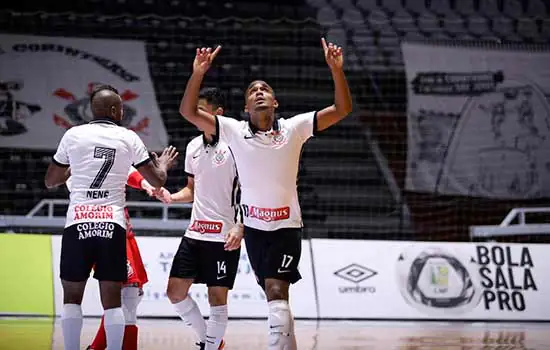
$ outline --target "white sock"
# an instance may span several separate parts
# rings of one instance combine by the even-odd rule
[[[104,324],[106,335],[107,350],[118,350],[122,348],[125,324],[124,315],[122,308],[117,308],[108,309],[104,311]]]
[[[208,320],[207,325],[205,341],[205,350],[217,350],[221,342],[226,330],[228,321],[228,309],[227,305],[223,305],[219,306],[210,306],[210,316]]]
[[[62,321],[62,330],[64,342],[64,350],[80,350],[80,340],[83,322],[82,310],[81,305],[75,304],[63,304]]]
[[[193,299],[189,295],[187,298],[180,302],[173,304],[175,309],[177,313],[184,322],[193,329],[197,337],[199,342],[205,342],[206,327],[206,323],[197,305]]]
[[[274,300],[268,303],[269,309],[268,321],[269,329],[269,343],[268,350],[294,350],[292,333],[293,321],[289,306],[288,301],[284,300]]]
[[[122,296],[121,300],[123,313],[124,313],[125,325],[136,325],[137,321],[137,308],[142,298],[139,294],[139,287],[126,287],[122,289]]]

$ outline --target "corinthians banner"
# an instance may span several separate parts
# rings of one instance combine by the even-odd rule
[[[441,46],[426,44],[404,43],[402,47],[405,63],[408,89],[408,144],[406,189],[410,191],[437,193],[447,195],[462,195],[501,199],[524,199],[550,197],[550,163],[548,155],[550,144],[550,49],[543,50],[528,50],[523,46],[516,50],[473,47]]]
[[[13,35],[0,35],[0,147],[40,149],[55,149],[64,132],[70,127],[84,123],[91,119],[89,100],[90,93],[96,84],[109,84],[118,89],[124,103],[124,114],[123,125],[137,132],[150,150],[161,150],[167,143],[167,135],[156,100],[153,86],[149,72],[144,42],[130,41]]]

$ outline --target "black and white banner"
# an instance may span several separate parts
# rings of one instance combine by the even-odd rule
[[[550,50],[500,49],[448,46],[412,43],[403,43],[402,48],[406,69],[408,97],[408,145],[406,189],[410,191],[504,199],[522,199],[546,197],[550,196],[550,101]]]
[[[90,92],[96,84],[110,84],[119,90],[124,103],[124,114],[123,125],[137,132],[149,149],[160,150],[167,145],[167,135],[156,100],[154,90],[149,71],[144,42],[131,41],[14,35],[0,35],[0,147],[39,149],[55,149],[64,132],[70,127],[84,123],[91,119],[89,104]]]

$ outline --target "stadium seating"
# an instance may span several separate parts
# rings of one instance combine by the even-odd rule
[[[547,43],[550,36],[550,23],[547,18],[549,7],[541,0],[483,0],[438,1],[398,0],[323,0],[260,2],[251,0],[225,1],[95,0],[78,0],[35,3],[28,1],[13,2],[0,12],[0,31],[12,33],[134,39],[145,40],[157,99],[172,143],[182,150],[190,137],[197,134],[196,129],[180,118],[177,109],[187,79],[196,46],[223,43],[224,47],[205,83],[218,85],[229,92],[228,108],[236,118],[247,118],[241,111],[243,103],[243,90],[250,79],[263,78],[274,86],[281,104],[281,115],[286,116],[324,106],[332,103],[332,83],[319,46],[319,37],[324,34],[346,47],[348,76],[353,89],[356,115],[379,110],[402,116],[399,127],[406,129],[405,115],[406,97],[402,58],[399,46],[402,40],[435,39],[522,41],[530,43]],[[389,186],[392,181],[383,170],[383,156],[405,158],[406,154],[390,155],[383,139],[389,135],[374,135],[380,142],[382,153],[375,150],[357,118],[352,118],[321,135],[306,145],[300,172],[299,188],[308,235],[317,237],[375,238],[390,234],[395,238],[410,238],[411,230],[404,216],[403,205]],[[1,213],[24,214],[41,198],[67,198],[65,189],[45,191],[41,179],[52,152],[32,152],[11,150],[2,155],[0,166],[11,171],[0,179],[1,190],[6,197],[17,199],[2,202]],[[182,186],[183,164],[171,173],[168,186],[172,191]],[[147,200],[143,194],[131,191],[129,199]],[[392,143],[406,143],[404,139],[392,139]],[[399,181],[399,169],[391,169]]]

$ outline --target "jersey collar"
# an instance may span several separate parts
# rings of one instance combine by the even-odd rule
[[[88,124],[109,124],[116,125],[120,126],[120,122],[118,122],[108,117],[97,117],[88,122],[90,123]]]
[[[217,144],[219,140],[219,136],[217,135],[213,135],[212,140],[213,141],[209,143],[206,138],[204,133],[203,132],[202,137],[204,147],[209,146],[213,147],[214,146]]]
[[[250,120],[248,121],[248,125],[252,134],[255,134],[260,131],[256,126],[252,124]],[[275,118],[273,122],[272,129],[274,132],[278,132],[279,130],[279,122],[277,118]]]

